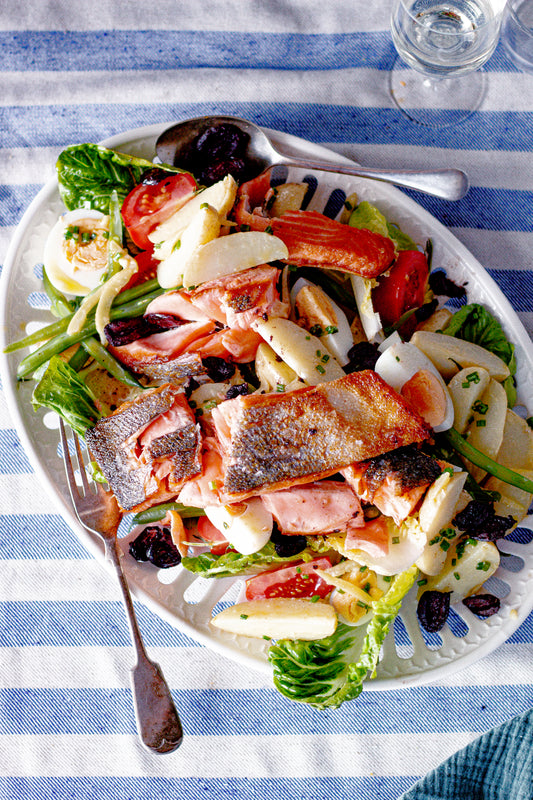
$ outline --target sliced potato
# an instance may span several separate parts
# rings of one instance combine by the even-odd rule
[[[473,413],[472,408],[475,403],[480,400],[482,395],[488,386],[490,379],[489,373],[481,367],[477,367],[474,371],[472,368],[465,368],[452,377],[448,384],[448,390],[452,399],[454,410],[454,421],[453,426],[459,433],[463,434],[470,423]]]
[[[502,385],[492,378],[487,388],[478,402],[474,406],[472,415],[473,420],[466,429],[467,442],[486,455],[495,460],[502,443],[507,409],[507,395]],[[467,467],[474,479],[479,482],[486,474],[484,470],[468,462]]]
[[[174,288],[182,285],[185,273],[193,256],[200,247],[213,240],[219,235],[221,224],[218,212],[208,205],[199,209],[184,232],[181,239],[176,244],[175,248],[165,260],[160,261],[157,271],[158,282],[164,288]]]
[[[448,472],[442,473],[430,487],[427,492],[419,512],[419,519],[420,525],[427,537],[427,544],[421,556],[416,563],[420,570],[428,575],[435,575],[439,573],[444,563],[449,543],[459,536],[460,532],[453,528],[451,521],[460,508],[466,506],[463,489],[467,476],[466,470],[452,474]]]
[[[272,217],[278,217],[289,211],[297,211],[301,209],[306,194],[308,190],[308,184],[302,183],[287,183],[276,186],[272,190],[273,201],[268,207],[268,215]]]
[[[218,238],[198,248],[188,262],[183,278],[183,283],[185,287],[195,286],[199,284],[242,271],[264,263],[287,258],[288,252],[286,245],[278,238],[268,233],[255,231],[246,231],[232,234]]]
[[[340,378],[345,376],[344,371],[334,357],[326,351],[320,339],[289,320],[280,318],[273,318],[266,321],[258,320],[253,327],[278,355],[287,364],[309,385],[315,385]]]
[[[150,241],[154,244],[154,256],[160,260],[168,258],[185,231],[202,206],[208,204],[217,211],[221,219],[225,218],[229,213],[235,201],[237,189],[237,185],[232,175],[227,175],[224,179],[200,192],[196,195],[169,218],[159,225],[149,236]]]
[[[333,607],[327,603],[318,602],[314,603],[303,599],[273,598],[243,602],[222,611],[211,620],[211,624],[220,629],[232,633],[258,638],[267,637],[277,639],[283,638],[307,640],[316,640],[332,635],[335,631],[337,624],[337,616]]]
[[[495,544],[491,542],[468,539],[452,545],[448,552],[444,568],[437,576],[429,578],[427,584],[423,586],[420,593],[427,590],[432,590],[451,593],[450,602],[455,603],[472,594],[476,594],[483,584],[498,568],[500,561],[500,554]]]
[[[452,313],[447,309],[443,308],[437,310],[426,320],[417,325],[417,330],[424,331],[436,332],[444,330],[444,329],[452,315]]]
[[[304,279],[299,279],[295,284],[293,291],[296,290],[294,301],[294,305],[298,314],[298,323],[309,331],[318,328],[322,331],[318,334],[322,342],[329,352],[336,357],[342,366],[349,362],[348,354],[354,343],[350,326],[345,313],[324,291],[320,286],[315,285]]]
[[[495,491],[499,493],[500,499],[494,501],[494,510],[497,515],[504,516],[512,515],[518,525],[527,514],[533,500],[533,495],[523,490],[502,481],[492,476],[487,480],[484,484],[484,488],[491,491]],[[528,470],[518,469],[517,471],[525,477],[533,480],[533,470]]]
[[[470,367],[482,367],[495,379],[501,381],[509,376],[509,369],[503,360],[483,347],[464,340],[436,332],[424,331],[419,330],[414,333],[410,341],[426,354],[435,365],[445,380],[451,379],[461,368]]]
[[[262,389],[266,391],[285,391],[289,388],[295,388],[294,384],[298,381],[298,376],[294,370],[280,358],[268,344],[262,342],[257,349],[255,361],[255,369]]]
[[[526,421],[512,410],[507,409],[502,442],[496,460],[503,465],[511,469],[518,470],[533,470],[533,432]]]

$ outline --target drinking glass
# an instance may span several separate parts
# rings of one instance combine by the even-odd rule
[[[502,42],[514,63],[522,70],[533,73],[533,0],[509,0],[503,19],[502,28]]]
[[[486,91],[486,74],[479,70],[491,56],[497,44],[505,4],[505,0],[394,0],[391,19],[392,38],[399,55],[390,74],[390,87],[393,99],[400,109],[411,119],[429,126],[440,127],[457,124],[467,118],[480,106]]]

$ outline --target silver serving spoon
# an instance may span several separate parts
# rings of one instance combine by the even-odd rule
[[[379,169],[369,168],[324,162],[318,162],[302,158],[295,158],[279,152],[262,129],[246,120],[230,116],[204,116],[175,124],[161,134],[156,143],[156,154],[162,162],[178,166],[182,158],[193,141],[209,128],[229,124],[237,127],[249,136],[246,152],[247,171],[246,179],[252,179],[274,165],[282,165],[337,173],[373,179],[412,189],[448,200],[459,200],[469,191],[469,182],[466,173],[458,169],[452,168],[432,171]]]

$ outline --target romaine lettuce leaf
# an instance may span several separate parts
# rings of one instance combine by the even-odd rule
[[[463,339],[483,347],[498,356],[508,365],[511,376],[502,382],[507,394],[509,407],[513,407],[516,403],[516,390],[514,378],[516,371],[515,346],[508,341],[500,324],[489,311],[479,304],[473,303],[462,306],[451,318],[443,333],[452,336]]]
[[[411,588],[418,574],[418,569],[414,566],[395,576],[387,593],[372,604],[373,615],[366,628],[362,626],[355,627],[340,623],[332,636],[317,641],[281,640],[269,648],[269,657],[274,673],[274,685],[284,695],[293,700],[307,703],[317,708],[337,708],[344,702],[355,698],[361,693],[366,677],[374,677],[382,645],[391,626],[400,609],[402,600]]]
[[[250,555],[244,555],[237,552],[228,552],[222,555],[215,555],[209,552],[204,553],[197,556],[182,558],[181,564],[184,568],[205,578],[221,578],[240,575],[255,572],[263,568],[293,561],[311,561],[316,556],[311,551],[305,550],[295,555],[287,557],[282,557],[277,554],[273,542],[269,541],[262,549]]]
[[[348,223],[352,227],[367,229],[393,240],[397,250],[418,250],[416,243],[395,224],[388,222],[384,215],[374,206],[367,201],[361,201],[351,214]]]
[[[60,194],[65,205],[70,210],[83,207],[88,207],[99,210],[103,213],[108,214],[111,193],[115,189],[121,206],[127,194],[141,181],[142,174],[149,170],[155,168],[175,173],[183,171],[168,165],[159,165],[143,159],[113,151],[100,145],[87,143],[68,147],[59,156],[56,166],[57,170]]]
[[[71,366],[58,356],[53,356],[35,388],[32,395],[32,403],[35,410],[42,406],[47,407],[55,411],[77,432],[82,435],[100,419],[101,415],[96,406],[94,396],[87,386]]]

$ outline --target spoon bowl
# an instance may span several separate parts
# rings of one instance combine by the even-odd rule
[[[166,129],[156,141],[156,154],[162,162],[182,167],[195,158],[195,148],[197,143],[212,130],[230,126],[237,130],[245,143],[243,168],[239,178],[240,182],[252,179],[273,166],[280,165],[330,172],[378,180],[418,191],[448,200],[458,200],[465,196],[469,189],[468,177],[462,170],[451,168],[430,171],[422,170],[396,170],[360,167],[355,163],[351,166],[291,157],[278,151],[262,129],[250,121],[232,116],[205,116],[180,122]]]

